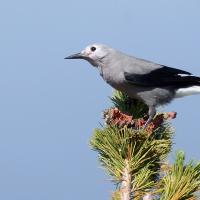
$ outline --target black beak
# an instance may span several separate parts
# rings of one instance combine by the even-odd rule
[[[72,55],[71,55],[64,58],[65,59],[83,59],[84,57],[81,53],[77,53]]]

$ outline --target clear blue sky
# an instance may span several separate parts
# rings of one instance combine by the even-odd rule
[[[98,42],[107,44],[127,53],[173,67],[178,67],[200,76],[200,1],[196,0],[185,1],[179,0],[154,0],[150,1],[140,0],[103,0],[99,1],[87,0],[28,1],[22,0],[15,1],[8,0],[1,2],[0,11],[0,127],[0,199],[7,200],[77,200],[81,199],[98,200],[108,199],[113,187],[103,170],[99,167],[96,157],[96,153],[91,151],[88,144],[93,128],[97,127],[101,121],[101,111],[111,105],[108,97],[113,90],[99,77],[98,72],[87,63],[82,61],[69,61],[62,59],[68,55],[79,51],[89,43]],[[200,110],[200,95],[174,101],[171,105],[162,108],[166,111],[178,111],[178,118],[172,123],[176,131],[174,150],[183,149],[186,153],[187,158],[194,158],[200,161],[200,150],[199,146],[200,138],[199,114]]]

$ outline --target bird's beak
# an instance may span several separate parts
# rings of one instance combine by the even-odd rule
[[[81,53],[77,53],[72,55],[71,55],[64,58],[65,59],[83,59],[86,57]]]

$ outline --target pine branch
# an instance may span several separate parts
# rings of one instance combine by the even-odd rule
[[[148,117],[147,114],[148,109],[147,106],[137,100],[134,100],[121,93],[116,91],[111,99],[115,107],[104,111],[104,117],[106,125],[94,130],[90,142],[91,148],[98,152],[98,156],[100,163],[111,177],[113,181],[118,187],[112,196],[112,200],[142,200],[151,200],[155,199],[166,200],[193,200],[197,198],[195,196],[200,187],[200,163],[195,163],[192,161],[187,164],[184,164],[184,154],[179,152],[173,165],[169,166],[166,162],[166,158],[171,150],[172,144],[173,131],[169,124],[166,120],[174,118],[177,114],[175,112],[158,114],[148,126],[145,130],[142,127]]]
[[[121,189],[119,190],[121,190],[120,197],[121,195],[121,200],[130,200],[131,196],[131,176],[130,171],[129,160],[127,159],[125,159],[125,166],[122,172],[122,173]]]
[[[126,114],[128,114],[132,116],[136,119],[137,118],[141,118],[148,114],[148,107],[143,103],[142,102],[135,99],[133,99],[122,93],[116,90],[115,89],[113,96],[110,98],[116,108],[117,108],[122,112]]]
[[[196,199],[195,196],[195,192],[199,191],[200,187],[200,163],[194,163],[194,161],[190,161],[189,163],[184,165],[184,163],[185,157],[183,152],[179,151],[178,153],[177,151],[175,163],[171,166],[171,168],[166,174],[160,181],[160,188],[161,186],[160,193],[160,199],[163,200],[175,200],[179,199],[181,200],[192,199]]]
[[[168,126],[164,126],[160,129],[155,130],[153,134],[149,135],[149,133],[142,129],[140,130],[135,130],[127,127],[119,128],[115,126],[107,126],[100,129],[95,129],[92,137],[90,143],[93,149],[99,153],[99,159],[101,164],[108,172],[113,178],[113,181],[119,184],[121,189],[126,188],[126,192],[126,196],[133,196],[134,194],[139,198],[155,185],[155,181],[158,179],[159,175],[158,171],[160,167],[160,165],[166,157],[169,152],[171,148],[171,141],[172,131]],[[121,196],[125,196],[125,194],[122,192]]]

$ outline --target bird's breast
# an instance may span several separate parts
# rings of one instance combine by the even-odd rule
[[[116,89],[120,90],[118,89],[121,89],[118,87],[121,87],[124,81],[124,74],[121,72],[116,71],[118,70],[114,70],[111,68],[103,67],[99,67],[99,70],[100,74],[105,81],[110,85]]]

